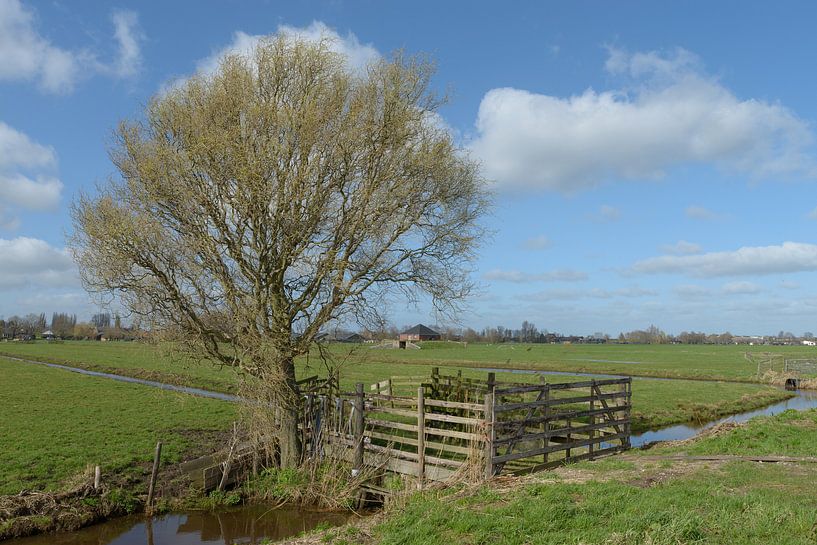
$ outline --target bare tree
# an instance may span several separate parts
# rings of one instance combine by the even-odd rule
[[[177,332],[187,349],[256,377],[281,413],[276,431],[282,466],[293,466],[300,462],[301,448],[297,431],[298,392],[294,358],[308,352],[322,326],[332,321],[378,322],[380,308],[398,295],[412,300],[424,292],[440,311],[453,313],[471,289],[469,265],[483,233],[478,221],[490,203],[477,165],[457,149],[449,133],[434,120],[441,101],[428,87],[434,69],[427,61],[400,55],[373,63],[362,73],[353,71],[326,41],[315,43],[279,36],[262,42],[250,57],[228,56],[214,75],[196,75],[175,89],[151,99],[143,119],[121,122],[110,156],[121,176],[100,187],[97,195],[81,195],[72,209],[75,232],[70,243],[87,290],[116,295],[135,316],[150,317],[154,326]]]

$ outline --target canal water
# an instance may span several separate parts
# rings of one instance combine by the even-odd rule
[[[256,545],[291,537],[320,526],[326,527],[344,524],[352,516],[348,513],[319,512],[288,508],[272,509],[260,506],[251,506],[221,511],[195,511],[171,514],[149,518],[137,515],[115,519],[73,532],[41,535],[7,541],[8,545],[199,545],[208,544],[231,545]]]

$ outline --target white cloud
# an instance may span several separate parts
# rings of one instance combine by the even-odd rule
[[[36,211],[42,211],[53,210],[58,206],[63,186],[62,182],[56,178],[45,176],[38,176],[34,179],[18,174],[4,175],[0,172],[0,208],[9,204]]]
[[[743,247],[734,251],[715,252],[697,255],[677,256],[663,256],[645,259],[634,264],[629,272],[645,274],[681,274],[694,277],[713,277],[759,275],[817,270],[817,246],[807,243],[785,242],[781,245],[760,247]]]
[[[0,290],[10,290],[25,287],[58,287],[77,286],[79,282],[75,265],[68,252],[64,249],[55,248],[42,240],[25,237],[19,237],[14,239],[0,239],[0,254],[3,258],[0,262]]]
[[[19,220],[13,212],[12,207],[38,211],[53,210],[58,206],[63,186],[62,182],[53,176],[57,163],[56,155],[53,149],[33,141],[28,136],[0,121],[0,229],[13,230],[19,227]]]
[[[295,27],[287,25],[280,25],[276,33],[307,41],[319,41],[323,39],[328,41],[332,50],[345,56],[350,66],[355,69],[362,70],[370,63],[380,58],[380,53],[370,44],[362,44],[354,33],[349,32],[345,37],[321,21],[313,21],[310,25],[303,27]],[[217,70],[220,62],[227,55],[251,56],[256,46],[266,35],[252,35],[238,30],[234,35],[231,43],[207,57],[197,62],[196,69],[199,74],[212,74]]]
[[[118,52],[117,57],[111,67],[112,72],[118,76],[124,78],[132,77],[138,74],[142,66],[141,40],[145,39],[139,28],[137,12],[129,10],[119,10],[112,15],[115,31],[115,38],[118,44]]]
[[[61,48],[39,33],[36,27],[36,14],[17,0],[2,0],[0,4],[0,81],[35,81],[43,91],[51,93],[69,93],[81,77],[97,72],[105,73],[120,77],[130,77],[136,74],[141,63],[141,54],[139,46],[141,35],[137,30],[137,18],[135,13],[130,11],[114,12],[113,19],[118,50],[118,58],[110,65],[100,62],[95,53],[86,49],[72,50]]]
[[[72,89],[78,74],[81,54],[61,49],[53,45],[36,31],[34,13],[23,6],[18,0],[4,0],[0,5],[0,80],[37,80],[41,88],[49,92],[66,92]]]
[[[0,169],[15,167],[52,167],[56,165],[56,155],[53,148],[39,144],[33,141],[25,134],[14,129],[0,120]]]
[[[570,282],[587,280],[588,276],[585,272],[568,269],[560,269],[539,273],[526,273],[515,270],[506,270],[494,269],[484,273],[483,278],[487,280],[517,283],[544,282]]]
[[[541,250],[546,249],[552,246],[551,240],[545,235],[537,235],[539,236],[532,237],[524,241],[523,246],[525,249],[532,250]]]
[[[809,218],[817,220],[817,208],[816,208],[812,210],[808,215]]]
[[[817,170],[808,152],[814,138],[808,124],[782,105],[755,99],[741,100],[716,79],[701,71],[693,54],[680,49],[670,56],[654,52],[630,54],[619,50],[611,50],[606,69],[615,74],[625,74],[634,79],[626,88],[599,92],[589,89],[579,95],[563,98],[512,88],[499,88],[488,91],[482,99],[476,123],[477,135],[469,147],[482,160],[486,175],[501,185],[528,188],[540,188],[569,193],[590,188],[610,179],[657,179],[674,166],[687,163],[708,164],[760,178],[785,176],[814,176]]]
[[[761,292],[762,288],[758,285],[754,283],[746,281],[738,281],[736,282],[732,282],[722,285],[722,291],[726,294],[732,295],[751,294],[756,294]]]
[[[693,219],[709,221],[717,220],[722,218],[721,215],[706,208],[701,206],[693,205],[686,208],[684,212],[687,217]]]
[[[796,290],[800,288],[802,286],[797,282],[792,280],[786,279],[785,279],[780,282],[780,286],[785,289],[792,290]]]
[[[679,240],[677,243],[670,245],[664,245],[660,248],[665,254],[680,255],[688,255],[700,253],[702,249],[700,245],[683,240]]]

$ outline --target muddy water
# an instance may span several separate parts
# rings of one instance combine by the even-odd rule
[[[171,514],[149,518],[138,516],[120,518],[70,533],[44,535],[6,541],[10,545],[149,545],[256,544],[283,539],[320,526],[335,526],[345,523],[351,516],[347,513],[315,512],[283,508],[279,509],[257,506],[252,506],[217,512],[192,512]]]

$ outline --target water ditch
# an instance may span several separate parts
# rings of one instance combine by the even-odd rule
[[[163,515],[149,518],[139,515],[118,518],[72,532],[40,535],[6,541],[10,545],[198,545],[220,543],[226,545],[241,544],[254,545],[291,537],[318,527],[338,526],[347,522],[353,515],[346,513],[308,511],[294,508],[282,508],[272,509],[261,506],[247,506],[219,511],[193,511]]]

